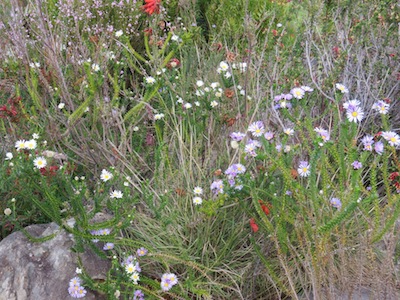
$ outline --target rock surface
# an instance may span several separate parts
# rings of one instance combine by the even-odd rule
[[[56,237],[44,242],[30,242],[26,236],[21,232],[17,232],[10,235],[0,242],[0,300],[29,300],[72,299],[67,290],[70,279],[77,275],[75,272],[77,265],[77,254],[69,250],[74,244],[71,236],[54,223],[42,225],[32,225],[25,228],[33,237],[45,237],[57,232]],[[85,271],[94,279],[104,279],[106,274],[110,267],[109,261],[101,259],[95,254],[91,252],[86,252],[80,255]],[[106,299],[106,296],[88,290],[85,299]]]

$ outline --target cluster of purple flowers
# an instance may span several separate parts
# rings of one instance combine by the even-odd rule
[[[384,150],[384,146],[382,142],[380,141],[375,142],[373,137],[369,135],[365,135],[361,140],[361,144],[362,143],[364,147],[363,150],[366,151],[373,151],[373,150],[380,155],[382,154]]]
[[[136,257],[132,256],[128,256],[121,264],[124,268],[131,281],[135,284],[138,284],[138,282],[140,279],[140,275],[141,269],[139,263],[138,261],[137,263]]]
[[[109,235],[111,233],[111,229],[107,228],[103,228],[105,229],[93,230],[90,231],[91,234],[96,236]]]
[[[139,273],[141,272],[141,268],[138,261],[137,261],[135,256],[130,255],[122,262],[122,266],[126,266],[125,267],[129,265],[133,265],[134,270]]]
[[[232,165],[224,172],[228,179],[228,183],[229,183],[231,187],[233,187],[238,190],[240,190],[244,187],[240,184],[237,184],[235,180],[238,174],[242,174],[246,172],[246,168],[244,165],[237,163],[239,164],[234,164]]]
[[[216,195],[225,193],[224,192],[224,185],[222,180],[220,179],[213,181],[210,187],[211,191]]]
[[[161,282],[161,287],[163,291],[167,291],[171,289],[172,287],[178,283],[178,280],[176,275],[172,273],[166,273],[162,275]]]
[[[290,93],[286,94],[281,94],[274,97],[274,100],[276,104],[274,106],[275,109],[289,108],[293,107],[290,101],[292,98],[301,99],[303,98],[306,92],[310,92],[309,93],[313,91],[313,89],[308,86],[303,86],[299,87],[296,87],[291,90]]]
[[[382,100],[379,100],[379,101],[373,104],[372,109],[380,113],[381,114],[387,114],[390,106],[389,104]]]
[[[103,228],[105,229],[93,230],[92,231],[91,229],[90,234],[96,236],[101,236],[108,235],[111,233],[111,229],[107,228]],[[103,247],[103,250],[110,250],[114,248],[114,244],[109,242],[110,243],[106,243]],[[92,239],[92,242],[96,243],[100,240],[96,239]]]
[[[289,93],[290,94],[281,94],[274,97],[274,101],[277,103],[274,106],[275,109],[287,108],[291,108],[292,106],[291,102],[289,102],[293,97],[293,95]]]
[[[82,284],[82,280],[78,277],[75,277],[71,279],[69,283],[68,293],[69,293],[71,297],[76,298],[81,298],[85,296],[87,292],[83,286],[80,284]]]

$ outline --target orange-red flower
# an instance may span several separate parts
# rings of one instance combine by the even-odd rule
[[[251,218],[249,222],[250,224],[250,228],[251,226],[252,231],[256,233],[259,229],[258,225],[256,224],[254,218]]]
[[[272,205],[268,204],[264,204],[262,200],[258,200],[259,204],[260,204],[261,208],[266,215],[269,215],[270,211],[270,206]]]
[[[142,6],[142,8],[147,14],[151,15],[154,13],[158,14],[160,12],[160,8],[161,0],[145,0],[145,5]]]

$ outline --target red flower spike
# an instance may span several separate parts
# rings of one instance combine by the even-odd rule
[[[258,225],[256,224],[254,218],[251,218],[249,222],[250,224],[250,226],[253,232],[256,233],[259,229]]]
[[[145,2],[146,4],[142,6],[142,8],[147,14],[151,15],[155,13],[157,14],[160,12],[160,8],[161,0],[145,0]]]

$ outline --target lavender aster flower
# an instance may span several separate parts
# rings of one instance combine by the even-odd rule
[[[103,250],[112,250],[114,248],[114,244],[109,242],[110,243],[106,243],[103,247]]]
[[[264,135],[265,139],[269,141],[273,139],[274,137],[274,133],[270,131],[266,132]]]
[[[341,201],[339,200],[341,199],[336,198],[332,198],[330,201],[330,203],[331,205],[339,210],[341,209],[342,205]]]
[[[388,131],[384,132],[382,132],[382,137],[386,140],[388,141],[389,145],[394,146],[399,146],[400,144],[400,136],[394,132]]]
[[[223,193],[224,184],[223,184],[222,180],[216,180],[211,184],[210,189],[216,194]]]
[[[259,137],[263,134],[265,130],[264,125],[261,121],[256,121],[249,126],[248,131],[250,131],[254,137]]]
[[[364,136],[361,140],[362,144],[364,145],[364,149],[362,150],[367,151],[372,151],[372,146],[374,143],[373,137],[369,135]]]
[[[310,174],[310,166],[308,162],[306,161],[301,161],[297,170],[298,174],[302,177],[308,177]]]
[[[291,90],[291,94],[297,99],[302,99],[304,97],[305,91],[301,88],[294,88]]]
[[[343,108],[347,110],[356,108],[360,106],[361,102],[359,100],[355,99],[354,100],[350,100],[346,102],[343,104]]]
[[[301,90],[302,89],[306,92],[307,92],[311,93],[313,90],[314,89],[308,86],[301,86]]]
[[[144,293],[140,290],[136,290],[134,293],[134,295],[133,300],[144,300]]]
[[[237,168],[236,170],[235,165],[230,165],[232,166],[229,166],[227,170],[224,172],[226,176],[227,174],[228,178],[232,179],[232,178],[236,177],[237,173]]]
[[[340,90],[342,94],[343,93],[349,93],[349,89],[348,91],[347,87],[340,83],[336,83],[336,88]]]
[[[246,154],[248,154],[253,157],[257,156],[257,155],[255,151],[257,147],[255,143],[251,142],[247,143],[244,150]]]
[[[231,139],[238,142],[242,140],[246,135],[245,133],[238,132],[234,132],[230,134]]]
[[[362,168],[362,163],[356,160],[357,161],[355,161],[351,164],[355,170],[357,170],[361,168]]]
[[[317,132],[324,142],[329,141],[330,139],[330,135],[328,131],[322,128],[317,127],[313,129],[315,130],[313,131]]]
[[[364,113],[360,107],[349,107],[347,110],[346,115],[347,119],[351,122],[357,123],[362,121],[364,117]]]
[[[137,250],[137,254],[139,257],[144,256],[148,253],[148,250],[146,248],[142,247],[138,249]]]
[[[234,167],[236,170],[237,174],[242,174],[246,172],[246,167],[244,165],[237,163],[239,164],[235,164]]]
[[[140,273],[141,272],[141,268],[138,261],[137,263],[136,261],[135,268],[138,273]]]
[[[256,121],[249,125],[248,131],[250,131],[254,137],[258,137],[262,135],[263,134],[265,129],[264,125],[262,121]]]
[[[292,106],[290,102],[288,101],[290,100],[294,97],[293,96],[292,94],[282,94],[274,97],[274,101],[278,103],[274,106],[275,109],[284,108],[291,108]]]
[[[384,150],[384,144],[380,141],[379,141],[375,143],[374,149],[377,154],[382,155],[382,154]]]

